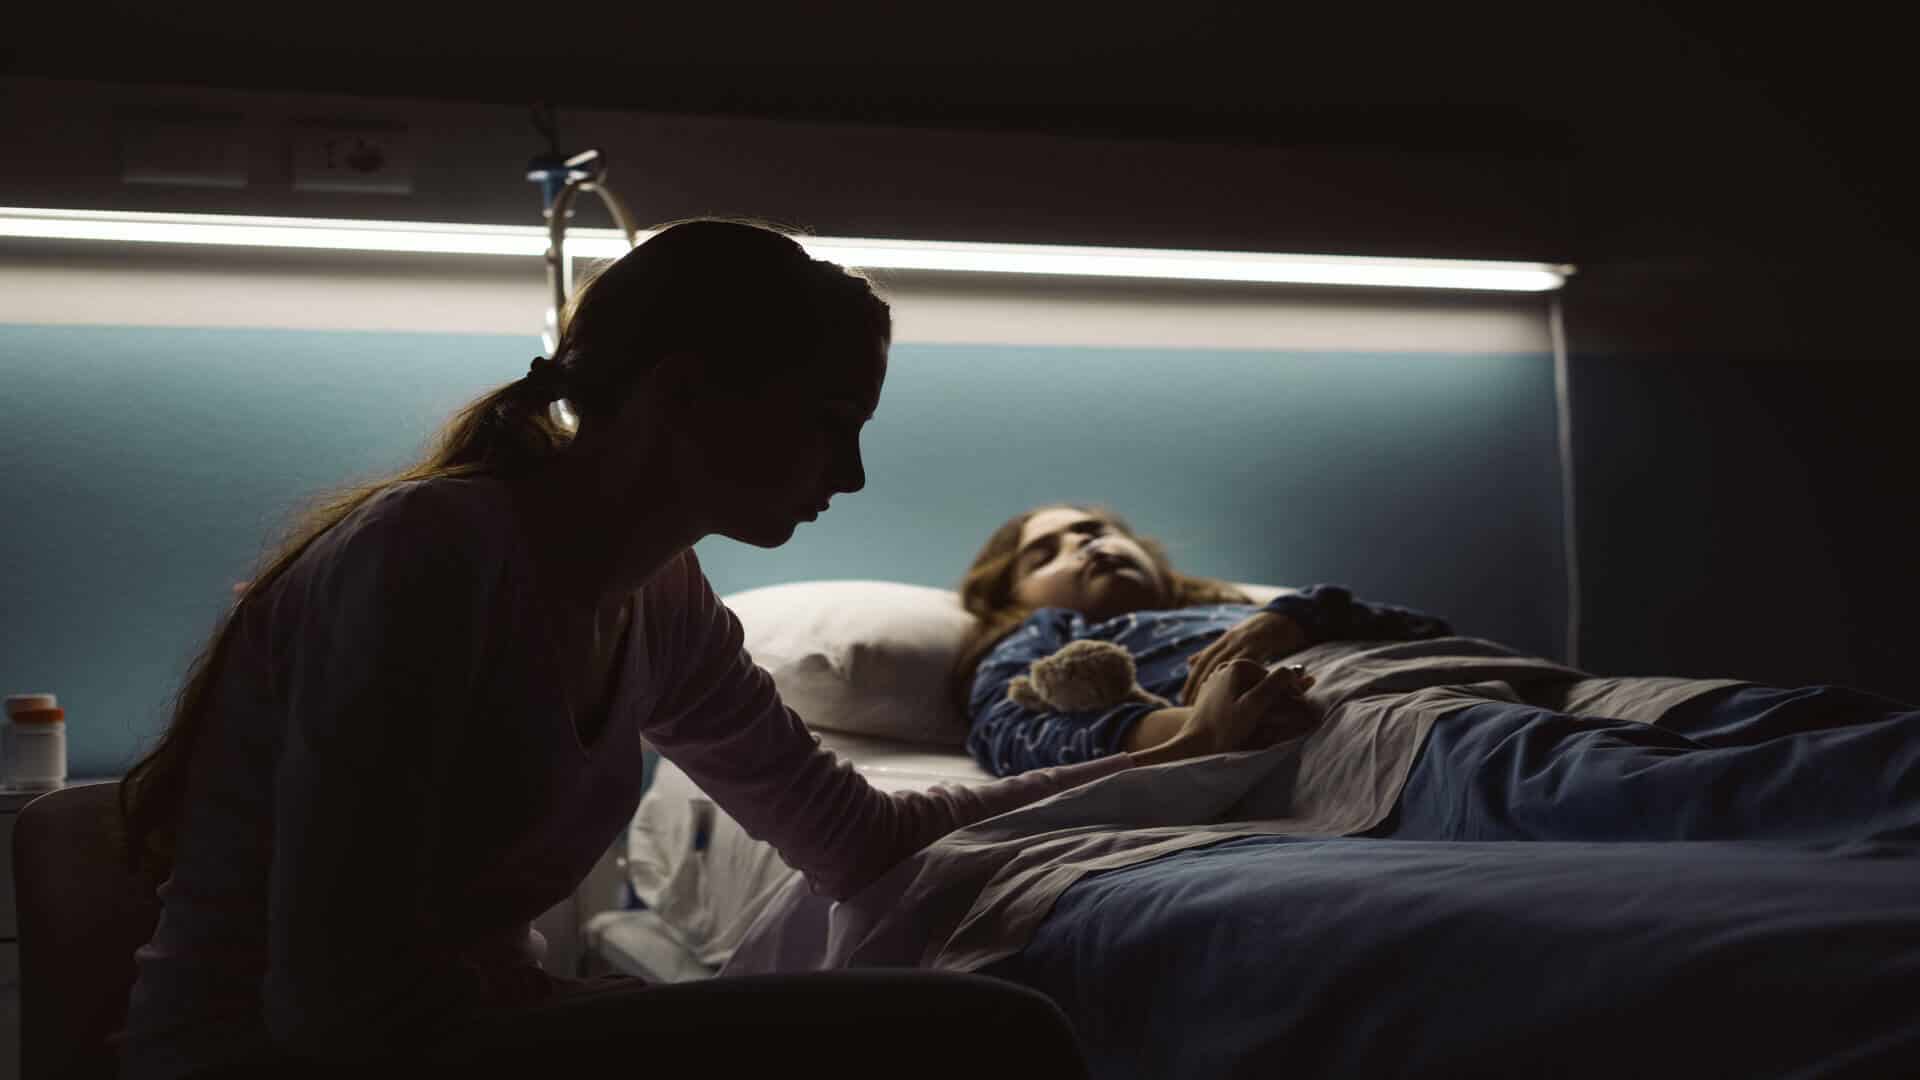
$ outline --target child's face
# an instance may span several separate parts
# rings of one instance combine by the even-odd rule
[[[1152,558],[1132,537],[1100,517],[1077,509],[1063,507],[1038,510],[1024,523],[1013,565],[1013,598],[1028,608],[1055,607],[1075,610],[1095,621],[1166,603],[1166,585]]]

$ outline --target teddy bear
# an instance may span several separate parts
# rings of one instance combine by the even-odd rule
[[[1108,641],[1080,640],[1071,642],[1052,655],[1032,662],[1028,674],[1014,678],[1008,686],[1007,697],[1023,707],[1037,711],[1053,710],[1064,712],[1102,710],[1130,701],[1167,707],[1170,703],[1138,686],[1133,658],[1125,648]]]

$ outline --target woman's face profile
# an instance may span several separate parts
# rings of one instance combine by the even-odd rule
[[[697,421],[706,427],[699,482],[709,486],[707,501],[716,532],[759,547],[776,547],[788,541],[801,523],[816,520],[835,495],[860,491],[866,483],[859,437],[877,408],[886,373],[888,342],[879,338],[864,347],[831,351],[810,362],[797,362],[745,394],[729,397],[721,408]]]
[[[1153,559],[1132,537],[1099,516],[1069,506],[1036,510],[1023,525],[1012,565],[1014,600],[1028,608],[1057,607],[1075,610],[1095,621],[1165,604],[1167,587]]]

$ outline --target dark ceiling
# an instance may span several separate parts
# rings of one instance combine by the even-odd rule
[[[1553,151],[1565,147],[1598,115],[1620,116],[1729,86],[1768,97],[1778,108],[1823,111],[1837,94],[1823,54],[1833,42],[1782,14],[1711,5],[1619,0],[1588,13],[1558,2],[1234,4],[1205,0],[1144,5],[971,0],[954,4],[785,2],[468,4],[202,3],[37,4],[9,18],[27,30],[0,48],[0,63],[20,74],[512,103],[551,100],[561,105],[772,115],[920,125],[1088,131],[1123,136]]]
[[[529,105],[540,100],[567,107],[715,113],[926,127],[1068,132],[1119,137],[1513,155],[1571,160],[1598,144],[1667,167],[1709,162],[1730,150],[1719,142],[1782,129],[1801,133],[1799,152],[1869,199],[1904,200],[1904,106],[1902,36],[1890,25],[1810,21],[1804,6],[1628,0],[1581,8],[1549,0],[1406,4],[1170,2],[1153,4],[978,0],[950,4],[858,2],[554,3],[505,6],[348,2],[136,4],[120,0],[103,5],[40,3],[9,17],[23,32],[0,43],[0,72],[57,77]]]

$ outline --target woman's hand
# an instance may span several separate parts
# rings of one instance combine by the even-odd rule
[[[1146,765],[1225,752],[1262,749],[1309,733],[1319,722],[1318,714],[1303,698],[1313,679],[1297,668],[1277,668],[1269,674],[1261,664],[1237,659],[1216,668],[1213,676],[1200,686],[1197,699],[1191,707],[1163,710],[1142,719],[1177,718],[1180,725],[1170,739],[1131,753],[1136,764]]]
[[[1293,619],[1284,615],[1262,611],[1247,618],[1189,659],[1189,676],[1179,697],[1180,702],[1194,704],[1199,689],[1218,668],[1235,660],[1247,660],[1262,664],[1283,659],[1306,645],[1305,633]]]

